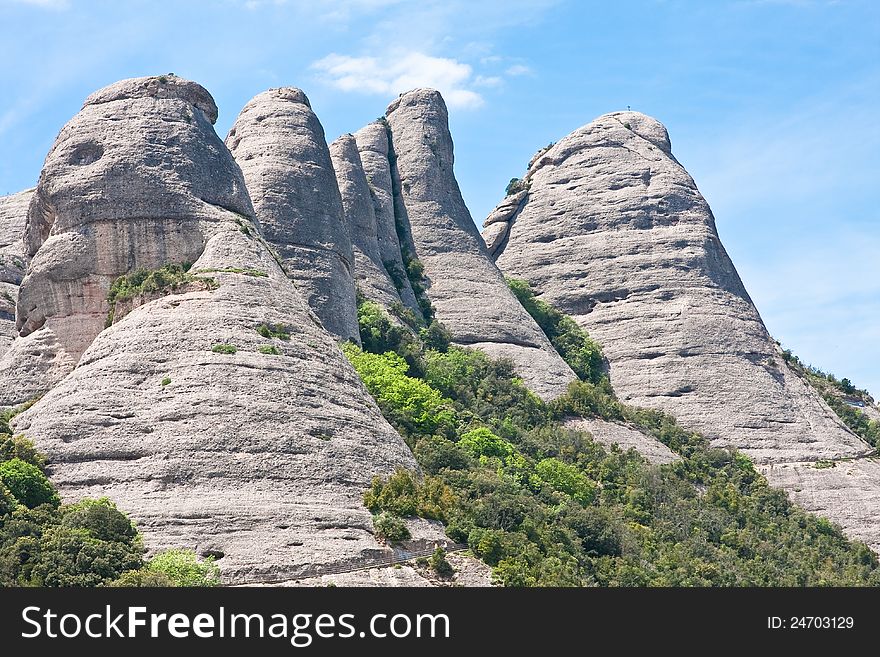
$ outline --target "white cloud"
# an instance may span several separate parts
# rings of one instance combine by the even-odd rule
[[[489,76],[477,75],[474,81],[474,85],[479,87],[496,88],[503,84],[502,78],[497,76]]]
[[[389,95],[396,94],[418,87],[430,87],[439,90],[450,107],[473,109],[482,106],[485,102],[482,96],[470,87],[479,85],[478,80],[486,81],[480,76],[474,78],[471,66],[453,59],[430,56],[420,52],[411,51],[403,53],[391,53],[378,57],[369,56],[355,57],[333,53],[313,63],[311,67],[320,72],[323,81],[342,91]]]
[[[530,67],[520,64],[516,64],[507,68],[505,72],[508,75],[513,77],[527,75],[533,72]]]
[[[55,10],[63,10],[70,7],[70,0],[12,0],[14,3],[23,4],[40,8]]]

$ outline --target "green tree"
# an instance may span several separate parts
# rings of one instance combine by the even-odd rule
[[[507,279],[508,286],[523,306],[545,333],[555,348],[581,380],[597,383],[604,375],[604,365],[601,349],[575,321],[535,296],[534,292],[526,281],[515,279]]]
[[[509,442],[497,436],[484,426],[470,431],[462,435],[459,441],[459,445],[464,449],[476,457],[485,456],[503,459],[512,455],[515,450],[514,446]]]
[[[441,435],[451,435],[454,431],[456,418],[450,401],[421,380],[407,375],[408,365],[399,355],[390,352],[380,355],[365,352],[349,343],[343,346],[343,351],[386,416],[406,437]]]
[[[14,436],[0,433],[0,462],[7,461],[17,458],[38,467],[41,471],[45,469],[45,459],[36,449],[33,442],[20,435]]]
[[[194,551],[185,549],[171,549],[159,553],[147,562],[145,570],[152,575],[163,576],[176,587],[207,587],[218,586],[220,582],[219,570],[211,556],[200,561]]]
[[[19,458],[14,458],[0,464],[0,480],[18,501],[29,508],[33,508],[43,504],[51,504],[56,505],[60,502],[54,488],[47,478],[38,467]]]

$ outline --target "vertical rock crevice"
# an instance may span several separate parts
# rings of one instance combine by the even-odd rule
[[[389,132],[389,157],[396,217],[409,233],[414,256],[423,264],[427,296],[439,321],[450,331],[454,342],[480,349],[493,357],[511,359],[528,387],[541,397],[550,399],[562,394],[576,377],[549,342],[545,335],[508,289],[503,276],[491,260],[462,197],[453,172],[454,155],[445,103],[438,92],[428,89],[418,89],[402,95],[389,105],[386,115]],[[405,250],[408,240],[400,239]]]

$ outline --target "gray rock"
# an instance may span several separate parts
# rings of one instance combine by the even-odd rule
[[[0,358],[6,352],[18,334],[15,324],[15,309],[19,286],[23,278],[29,259],[24,246],[24,236],[28,206],[34,190],[30,189],[16,194],[0,197]]]
[[[354,271],[356,284],[366,298],[378,303],[387,309],[402,302],[395,283],[384,265],[378,241],[378,228],[373,201],[354,136],[348,134],[340,137],[330,145],[330,152],[342,200],[344,212],[354,251]],[[397,279],[401,282],[407,278],[400,269]]]
[[[863,456],[872,449],[847,430],[814,390],[784,363],[719,239],[711,211],[689,175],[673,157],[665,128],[658,121],[632,111],[603,116],[569,135],[534,160],[524,180],[530,185],[521,206],[510,212],[511,199],[504,200],[490,223],[497,264],[506,274],[528,280],[542,299],[571,316],[603,346],[615,390],[625,402],[671,412],[687,427],[703,432],[717,445],[736,446],[760,463],[800,462]],[[823,512],[859,537],[865,535],[856,527],[871,524],[871,515],[830,503]],[[880,523],[873,522],[873,532],[880,538]],[[880,477],[872,484],[880,494]],[[789,489],[787,479],[774,480]]]
[[[50,460],[49,474],[67,502],[86,496],[108,496],[137,521],[151,550],[173,547],[222,552],[220,564],[225,582],[271,581],[318,575],[323,569],[381,564],[382,547],[373,537],[370,513],[362,506],[362,495],[373,476],[416,464],[402,440],[383,418],[345,358],[259,240],[241,233],[231,212],[224,227],[211,238],[192,270],[255,269],[269,276],[214,272],[219,288],[171,295],[141,305],[98,336],[70,375],[15,421],[15,430],[31,437]],[[261,322],[284,327],[291,340],[265,339],[255,329]],[[214,353],[216,343],[236,346],[235,354]],[[280,354],[261,353],[259,348],[273,346]]]
[[[433,90],[419,89],[402,95],[388,107],[387,120],[391,129],[396,173],[399,177],[399,199],[395,203],[405,208],[416,255],[423,263],[428,283],[428,295],[436,311],[436,316],[451,332],[455,343],[483,350],[492,357],[511,359],[527,386],[544,399],[559,396],[576,377],[550,344],[546,337],[508,289],[503,276],[488,256],[483,242],[464,203],[453,172],[453,146],[448,127],[447,111],[441,95]]]
[[[759,468],[771,484],[787,491],[792,500],[806,510],[833,520],[839,524],[851,538],[863,541],[876,552],[880,552],[880,508],[877,503],[880,478],[880,462],[874,458],[862,458],[849,461],[826,462],[778,463],[764,464]]]
[[[572,418],[563,423],[565,427],[572,430],[585,431],[591,434],[596,441],[606,446],[617,445],[623,450],[633,449],[650,462],[658,465],[673,462],[679,458],[672,450],[655,438],[625,424],[607,421],[600,418]]]
[[[380,258],[387,271],[396,270],[402,287],[398,293],[403,304],[417,313],[421,312],[405,270],[395,217],[393,187],[389,157],[389,149],[388,130],[385,124],[377,121],[362,128],[354,134],[366,178],[369,186],[377,224],[377,239]]]
[[[343,207],[323,129],[303,91],[293,88],[280,88],[259,94],[244,106],[225,141],[241,167],[265,237],[278,251],[290,276],[327,329],[342,339],[359,340],[356,311],[352,245],[343,214]]]
[[[107,292],[115,277],[138,268],[152,269],[166,263],[192,262],[199,256],[217,223],[231,211],[250,218],[253,212],[240,170],[212,128],[217,112],[209,93],[197,84],[174,76],[162,76],[123,80],[89,96],[80,112],[63,127],[48,155],[29,209],[25,239],[31,261],[18,294],[16,324],[20,335],[0,362],[0,405],[18,403],[48,390],[72,369],[85,349],[104,327],[108,311]]]

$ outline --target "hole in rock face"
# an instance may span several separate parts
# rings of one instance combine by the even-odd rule
[[[70,160],[71,164],[83,166],[93,163],[102,157],[104,153],[104,149],[101,145],[91,142],[87,142],[76,147],[70,156]]]
[[[212,557],[216,560],[222,559],[224,556],[224,551],[217,549],[206,549],[201,552],[201,557],[206,558]]]

